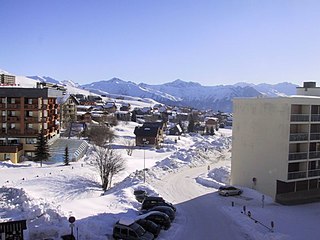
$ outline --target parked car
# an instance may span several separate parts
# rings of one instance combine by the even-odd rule
[[[146,213],[150,211],[157,211],[162,212],[168,215],[171,221],[173,221],[175,217],[175,212],[171,207],[165,206],[155,206],[148,210],[143,210],[140,212],[145,213]]]
[[[135,221],[147,231],[152,233],[156,239],[157,236],[158,237],[159,234],[161,229],[161,226],[150,220],[143,219],[139,219]]]
[[[161,197],[148,196],[147,198],[146,196],[142,203],[141,210],[148,210],[156,206],[167,206],[171,208],[175,211],[176,211],[176,209],[173,205],[173,204],[166,201]]]
[[[243,191],[240,189],[233,186],[223,186],[218,189],[218,193],[223,196],[225,196],[238,195],[242,194]]]
[[[168,215],[162,212],[156,211],[151,211],[149,212],[144,214],[137,217],[137,221],[139,219],[143,219],[150,220],[159,225],[166,230],[170,228],[171,224],[171,221]]]
[[[137,201],[141,203],[142,203],[146,196],[147,196],[147,192],[144,190],[136,189],[138,190],[134,190],[134,194]]]
[[[132,219],[123,218],[116,222],[113,229],[113,238],[115,239],[136,240],[150,240],[154,239],[154,235],[151,233],[147,231]]]

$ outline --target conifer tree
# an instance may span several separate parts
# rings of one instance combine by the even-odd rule
[[[69,165],[69,157],[68,146],[66,146],[65,149],[64,159],[64,163],[65,165]]]
[[[49,147],[43,131],[42,130],[38,137],[36,146],[35,155],[34,161],[39,162],[41,163],[41,167],[42,167],[42,163],[43,161],[47,161],[50,156],[49,151]]]

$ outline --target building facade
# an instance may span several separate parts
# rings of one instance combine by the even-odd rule
[[[270,98],[238,99],[234,99],[232,157],[231,180],[232,184],[246,186],[257,190],[272,197],[277,201],[284,204],[293,204],[311,201],[320,196],[320,97],[300,96],[292,97]]]
[[[4,161],[9,160],[15,163],[19,162],[26,158],[34,156],[37,138],[42,131],[48,141],[52,140],[59,136],[60,132],[60,109],[57,103],[57,97],[62,97],[62,92],[56,89],[44,88],[0,88],[0,111],[1,115],[0,120],[1,129],[0,134],[0,161]]]
[[[16,81],[15,80],[15,76],[4,74],[0,74],[0,84],[3,85],[15,85]]]

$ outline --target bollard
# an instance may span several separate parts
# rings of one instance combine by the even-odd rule
[[[246,213],[246,206],[243,206],[243,211],[245,215]]]
[[[232,203],[232,207],[234,207],[234,202],[232,201],[231,205]]]
[[[252,212],[248,211],[248,217],[252,218],[251,217],[251,213]]]
[[[273,233],[274,226],[274,222],[272,220],[271,222],[271,230]]]

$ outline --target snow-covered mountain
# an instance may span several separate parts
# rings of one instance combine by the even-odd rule
[[[233,85],[204,86],[198,83],[192,82],[188,82],[178,79],[172,82],[159,85],[150,85],[143,83],[137,84],[130,81],[124,81],[117,78],[110,79],[112,80],[95,82],[90,84],[84,85],[84,87],[92,90],[95,89],[115,94],[128,95],[139,97],[147,97],[166,104],[180,105],[193,107],[199,109],[210,109],[228,112],[232,112],[232,99],[236,97],[247,97],[266,96],[273,97],[277,96],[294,95],[297,85],[289,83],[281,83],[273,85],[264,83],[259,84],[240,83]]]

